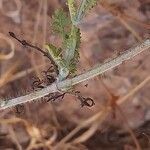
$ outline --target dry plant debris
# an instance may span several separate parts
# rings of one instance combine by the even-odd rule
[[[0,111],[0,149],[35,150],[47,149],[52,150],[56,149],[73,150],[84,150],[88,149],[97,150],[130,149],[147,150],[150,146],[150,95],[149,91],[150,87],[150,78],[149,45],[144,44],[146,51],[135,57],[130,60],[126,61],[116,68],[105,73],[97,76],[76,86],[71,90],[60,92],[56,87],[57,93],[49,94],[47,97]],[[47,42],[51,42],[55,45],[61,46],[62,39],[58,36],[52,33],[52,28],[50,25],[54,11],[58,8],[64,9],[66,14],[70,14],[66,5],[66,1],[61,1],[53,0],[49,1],[45,0],[42,1],[38,0],[31,1],[27,0],[5,0],[1,0],[0,5],[0,99],[10,99],[27,94],[34,91],[38,92],[44,90],[45,87],[50,86],[52,82],[56,82],[57,72],[53,64],[48,59],[32,49],[34,47],[43,49],[43,45]],[[135,46],[150,38],[149,34],[150,26],[149,22],[150,16],[150,5],[148,0],[110,0],[106,1],[102,0],[97,1],[96,6],[89,11],[89,7],[83,7],[87,0],[81,0],[82,4],[79,10],[78,17],[74,19],[74,11],[72,8],[72,20],[75,26],[82,17],[82,22],[78,25],[81,33],[80,59],[78,64],[77,72],[80,76],[69,75],[69,79],[60,81],[59,90],[67,83],[75,84],[84,80],[85,78],[84,72],[96,64],[100,63],[109,62],[113,56],[125,54],[125,50]],[[10,31],[14,32],[21,43],[27,46],[22,46],[10,37],[8,33]],[[95,0],[88,1],[91,5],[95,4]],[[22,38],[29,42],[23,43]],[[86,15],[81,10],[87,11]],[[47,55],[45,50],[41,52]],[[68,0],[70,3],[74,0]],[[86,80],[89,73],[87,72]],[[95,76],[95,73],[91,77]]]

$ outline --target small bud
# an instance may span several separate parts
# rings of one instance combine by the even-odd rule
[[[9,35],[13,37],[16,37],[14,33],[13,32],[9,32]]]

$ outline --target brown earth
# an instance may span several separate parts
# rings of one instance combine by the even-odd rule
[[[65,95],[64,99],[57,99],[53,101],[40,100],[25,104],[12,108],[0,111],[0,150],[22,150],[20,149],[35,150],[61,149],[68,150],[132,150],[136,149],[147,150],[150,148],[150,84],[148,83],[142,87],[134,94],[118,106],[115,105],[115,101],[125,96],[141,83],[145,79],[150,76],[150,57],[149,49],[131,60],[126,62],[115,69],[93,79],[85,82],[75,87],[75,91],[80,91],[82,96],[92,98],[96,104],[91,107],[81,107],[81,102],[72,95]],[[65,0],[45,0],[41,1],[36,0],[3,0],[3,4],[0,8],[0,55],[9,53],[11,50],[8,40],[4,40],[5,37],[9,38],[15,47],[15,51],[11,58],[5,60],[0,58],[0,98],[9,99],[13,97],[17,97],[29,92],[33,91],[32,85],[36,77],[43,78],[43,71],[48,69],[51,65],[49,60],[36,51],[30,48],[24,47],[15,40],[10,37],[8,32],[13,32],[21,39],[25,39],[29,42],[42,48],[45,43],[53,43],[59,46],[60,42],[59,37],[52,34],[50,25],[52,15],[56,9],[61,8],[68,12]],[[81,30],[82,40],[80,51],[80,62],[78,66],[78,73],[83,72],[100,62],[102,63],[106,60],[129,48],[143,40],[150,37],[150,2],[147,0],[109,0],[106,2],[98,2],[97,6],[92,9],[83,20],[79,26]],[[10,16],[7,12],[16,10],[16,6],[15,1],[18,5],[19,11],[15,17]],[[112,111],[107,111],[108,102],[110,104]],[[96,115],[100,115],[101,111],[103,116],[96,119]],[[74,131],[75,128],[75,134],[71,135]],[[92,117],[93,121],[90,120]]]

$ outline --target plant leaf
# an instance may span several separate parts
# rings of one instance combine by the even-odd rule
[[[66,27],[69,27],[71,23],[71,22],[69,18],[62,9],[58,9],[58,11],[57,9],[52,17],[52,29],[54,33],[58,33],[59,34],[64,38],[67,33],[66,33],[68,28]]]
[[[66,39],[65,44],[65,46],[64,44],[66,51],[65,49],[64,59],[66,62],[66,63],[69,67],[70,72],[73,73],[76,71],[76,66],[78,62],[79,58],[79,54],[80,40],[80,29],[76,27],[73,25],[71,29],[71,31],[69,35],[68,39]]]
[[[87,12],[95,6],[97,2],[97,0],[86,0],[86,3],[85,3],[83,11],[86,12]]]
[[[72,23],[74,24],[75,19],[77,12],[75,6],[75,0],[66,0],[68,1],[67,5],[68,4],[70,15]]]
[[[45,44],[45,47],[47,50],[49,54],[50,54],[54,61],[56,60],[54,59],[58,59],[60,57],[62,50],[59,48],[58,48],[51,44],[47,44],[46,46]]]
[[[62,57],[62,50],[59,48],[58,48],[51,44],[47,44],[49,45],[45,45],[45,47],[50,55],[51,55],[52,58],[58,67],[59,73],[58,79],[61,80],[65,79],[69,74],[69,69],[68,69],[66,64],[65,63],[65,62]]]
[[[96,6],[97,0],[81,0],[80,6],[77,11],[76,22],[76,24],[78,24],[82,18],[84,14],[85,15],[95,4]]]

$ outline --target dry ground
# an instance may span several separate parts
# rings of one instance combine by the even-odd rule
[[[150,76],[150,54],[148,50],[131,60],[119,66],[119,67],[91,80],[77,86],[75,89],[81,92],[83,96],[94,98],[95,105],[92,107],[81,107],[80,103],[74,96],[68,95],[62,100],[57,100],[48,102],[40,100],[22,105],[13,108],[0,111],[0,150],[22,150],[20,149],[34,150],[62,149],[67,150],[133,150],[135,149],[148,150],[150,147],[150,85],[147,81],[146,85],[139,86],[140,83]],[[64,8],[67,13],[68,11],[64,0],[3,0],[3,5],[0,9],[0,98],[7,98],[16,97],[32,90],[32,84],[36,77],[42,78],[42,71],[48,69],[50,65],[49,60],[34,50],[23,47],[16,41],[9,36],[8,32],[12,31],[19,37],[25,39],[35,45],[42,47],[47,42],[51,42],[59,45],[60,41],[59,37],[52,34],[50,26],[51,22],[51,17],[54,11],[58,8]],[[107,2],[99,2],[95,8],[87,15],[80,25],[82,36],[82,43],[80,53],[80,62],[78,66],[78,73],[82,72],[96,64],[110,58],[120,52],[149,37],[150,37],[150,4],[149,0],[107,0]],[[3,57],[2,54],[11,53],[10,42],[15,46],[15,52],[9,57]],[[14,18],[7,13],[16,9],[15,1],[18,5],[19,11]],[[117,106],[115,105],[115,101],[124,97],[130,93],[132,94]],[[140,88],[137,92],[133,94],[133,88]],[[112,111],[108,110],[108,104],[110,104]]]

